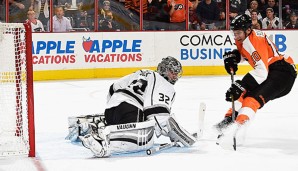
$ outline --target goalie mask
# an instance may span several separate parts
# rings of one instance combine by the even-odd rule
[[[158,64],[157,71],[161,76],[162,76],[168,81],[172,84],[175,84],[177,80],[181,77],[183,70],[182,72],[182,67],[180,62],[176,59],[173,57],[169,56],[167,57],[162,59],[162,61]]]

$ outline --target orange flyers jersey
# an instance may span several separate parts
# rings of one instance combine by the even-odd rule
[[[173,13],[170,17],[170,22],[178,23],[179,22],[184,22],[186,18],[185,16],[186,12],[186,0],[173,0],[175,1],[175,5],[174,7],[175,11]],[[188,0],[187,0],[188,4],[188,7],[190,8],[194,5]],[[168,2],[167,0],[168,6],[172,6],[171,5],[172,0],[168,0]]]
[[[253,30],[251,33],[242,43],[236,40],[236,45],[241,55],[242,59],[241,61],[247,60],[250,65],[255,69],[249,72],[254,78],[257,82],[259,84],[260,84],[267,79],[268,73],[268,69],[269,65],[275,62],[284,58],[288,63],[292,64],[294,63],[291,57],[287,57],[287,58],[279,53],[277,48],[273,42],[267,37],[265,33],[260,30]]]

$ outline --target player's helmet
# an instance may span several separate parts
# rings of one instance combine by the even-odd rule
[[[173,57],[169,56],[167,57],[162,59],[162,61],[158,64],[157,71],[157,72],[172,84],[175,84],[177,80],[181,77],[183,71],[182,70],[182,66],[180,62],[176,59]]]
[[[241,14],[243,15],[239,15],[234,18],[236,19],[233,19],[230,25],[230,29],[233,30],[242,30],[246,31],[249,27],[250,29],[252,25],[252,21],[250,17],[246,14]]]

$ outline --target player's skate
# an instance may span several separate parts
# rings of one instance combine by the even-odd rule
[[[220,137],[225,129],[227,129],[232,123],[232,109],[229,109],[229,110],[225,116],[223,120],[218,123],[214,125],[214,128],[216,132],[219,136]],[[237,117],[238,113],[239,112],[235,111],[235,118]]]
[[[228,126],[224,129],[222,129],[222,133],[218,136],[217,144],[224,148],[225,149],[232,149],[236,150],[236,144],[239,145],[243,145],[245,140],[246,134],[246,129],[249,124],[249,120],[247,116],[245,115],[239,115],[235,121],[231,121]],[[237,139],[237,144],[236,142]]]
[[[236,139],[236,137],[241,126],[242,125],[236,122],[231,122],[227,128],[223,130],[224,132],[218,136],[218,140],[217,140],[216,144],[221,146],[222,148],[227,149],[233,150],[231,149],[236,149],[236,141],[235,143],[233,142],[237,140]]]
[[[224,129],[226,129],[232,122],[232,118],[233,117],[230,116],[226,117],[221,121],[215,125],[214,124],[214,129],[216,130],[219,135],[221,135]]]

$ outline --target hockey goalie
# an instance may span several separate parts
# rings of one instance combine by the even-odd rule
[[[159,63],[156,71],[148,70],[143,69],[123,77],[118,80],[111,85],[109,91],[107,98],[107,106],[103,115],[91,115],[68,118],[69,124],[69,133],[66,138],[72,141],[80,140],[84,147],[91,150],[96,157],[107,157],[113,154],[134,152],[146,150],[154,146],[154,133],[158,138],[162,135],[167,137],[178,146],[184,146],[188,147],[193,145],[196,141],[195,137],[180,126],[177,122],[175,118],[171,113],[171,108],[175,98],[175,93],[174,85],[182,75],[182,67],[180,62],[173,57],[168,56]]]

